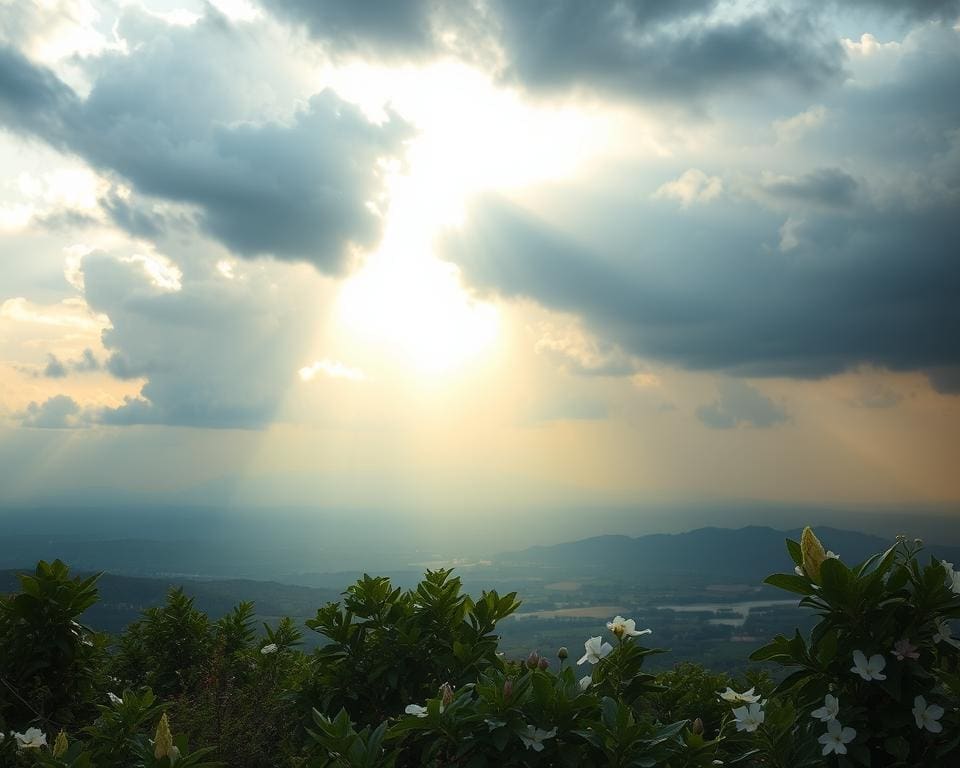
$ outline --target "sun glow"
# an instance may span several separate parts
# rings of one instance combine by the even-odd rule
[[[402,168],[394,170],[390,183],[390,203],[382,245],[359,272],[343,283],[335,317],[341,329],[358,342],[377,345],[390,357],[420,373],[434,376],[460,369],[495,344],[500,326],[497,307],[465,292],[457,267],[436,258],[433,241],[444,229],[464,222],[471,197],[493,188],[502,194],[538,183],[573,176],[587,158],[603,149],[604,128],[599,118],[572,108],[533,107],[512,91],[498,87],[483,74],[466,67],[447,63],[420,69],[387,69],[358,65],[326,73],[325,82],[343,97],[360,105],[373,120],[386,118],[385,103],[416,128]]]

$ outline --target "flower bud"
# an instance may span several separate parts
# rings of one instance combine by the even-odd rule
[[[68,746],[68,740],[65,732],[62,729],[58,734],[55,741],[52,753],[55,758],[59,758],[66,753]]]
[[[704,731],[704,726],[703,722],[701,718],[697,717],[693,722],[691,729],[694,734],[698,735],[702,735]]]
[[[505,701],[511,697],[513,690],[513,682],[511,678],[507,678],[504,682],[503,687],[503,694]]]
[[[539,664],[540,658],[538,651],[531,651],[526,661],[526,666],[532,670],[537,668]]]
[[[802,567],[807,576],[815,582],[819,583],[821,565],[826,557],[826,553],[823,546],[810,527],[806,527],[803,531],[801,539]]]
[[[549,661],[545,657],[541,657],[538,665],[540,670],[547,670],[550,665]]]
[[[557,656],[561,662],[567,659],[569,654],[568,655],[568,650],[564,645],[558,649]]]
[[[160,759],[164,757],[170,757],[174,755],[174,747],[171,732],[167,715],[164,713],[161,718],[155,733],[154,750],[154,754],[155,758]]]
[[[446,681],[440,688],[439,693],[443,707],[447,707],[454,700],[454,692],[452,686]]]

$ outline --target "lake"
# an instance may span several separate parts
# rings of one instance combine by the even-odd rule
[[[743,625],[752,609],[766,607],[798,606],[799,600],[786,599],[772,600],[756,600],[731,603],[699,603],[676,605],[660,605],[655,608],[683,612],[709,612],[722,615],[707,620],[712,624],[720,624],[735,627],[739,627]]]

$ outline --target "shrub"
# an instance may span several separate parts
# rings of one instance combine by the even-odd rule
[[[461,581],[448,570],[428,571],[416,589],[405,591],[393,587],[388,579],[364,576],[346,591],[342,607],[338,601],[319,609],[315,618],[305,622],[309,628],[325,636],[330,642],[316,652],[312,685],[306,691],[305,703],[331,713],[343,708],[360,724],[376,724],[400,713],[405,705],[430,695],[446,682],[458,687],[475,681],[482,671],[503,666],[496,652],[498,639],[493,633],[497,622],[513,613],[519,606],[515,592],[500,597],[496,591],[484,592],[476,601],[461,592]]]
[[[851,568],[825,549],[808,528],[801,542],[787,541],[788,551],[795,564],[795,574],[774,574],[765,582],[802,596],[800,603],[820,617],[809,638],[779,636],[751,656],[755,661],[772,661],[794,670],[776,688],[764,725],[757,730],[770,765],[796,766],[825,764],[916,767],[960,764],[957,701],[960,690],[960,643],[950,637],[949,621],[960,617],[960,577],[949,565],[933,559],[922,567],[918,558],[922,543],[901,540],[889,550]]]
[[[96,576],[70,578],[68,566],[56,559],[53,563],[39,562],[33,575],[19,574],[21,593],[0,598],[0,719],[12,723],[35,722],[46,727],[72,723],[78,718],[92,713],[92,705],[101,675],[106,639],[79,623],[78,619],[97,599]]]

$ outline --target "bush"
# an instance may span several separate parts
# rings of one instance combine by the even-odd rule
[[[101,679],[106,639],[79,623],[78,619],[97,599],[98,593],[95,585],[99,575],[71,578],[67,566],[58,559],[51,563],[40,561],[33,575],[19,575],[21,593],[0,598],[0,726],[4,720],[12,723],[31,722],[46,726],[71,723],[92,713],[92,702]]]
[[[534,652],[522,663],[504,661],[497,651],[496,623],[518,609],[516,595],[485,592],[475,599],[462,593],[460,581],[447,570],[429,571],[415,589],[403,591],[386,579],[365,576],[307,622],[328,644],[308,655],[298,650],[302,634],[288,618],[257,635],[252,603],[244,603],[212,623],[181,590],[171,590],[165,605],[150,609],[107,649],[107,640],[83,627],[79,618],[96,599],[96,576],[72,578],[63,562],[41,563],[21,580],[21,593],[0,599],[0,765],[93,768],[209,768],[223,764],[245,768],[587,766],[695,768],[717,765],[794,768],[833,766],[904,767],[960,765],[960,641],[951,636],[950,621],[960,617],[960,573],[936,559],[921,567],[919,543],[903,542],[853,568],[826,551],[808,528],[800,542],[786,542],[796,572],[772,575],[766,582],[791,592],[819,618],[809,636],[778,637],[752,655],[753,660],[780,666],[786,671],[777,685],[762,671],[735,681],[688,663],[656,676],[644,672],[645,659],[661,650],[644,646],[633,621],[615,617],[604,634],[589,638],[576,665],[561,650],[556,664]],[[190,753],[187,741],[205,746]]]
[[[796,573],[771,575],[765,582],[802,596],[800,603],[817,613],[819,620],[808,639],[797,633],[791,638],[779,636],[751,656],[754,661],[772,661],[795,670],[776,688],[764,725],[757,730],[770,765],[798,766],[827,764],[873,766],[941,766],[960,764],[957,699],[960,694],[960,643],[950,637],[950,620],[960,617],[960,577],[949,565],[933,559],[925,566],[919,565],[920,542],[899,541],[887,551],[851,568],[826,551],[809,528],[800,542],[786,542]]]

